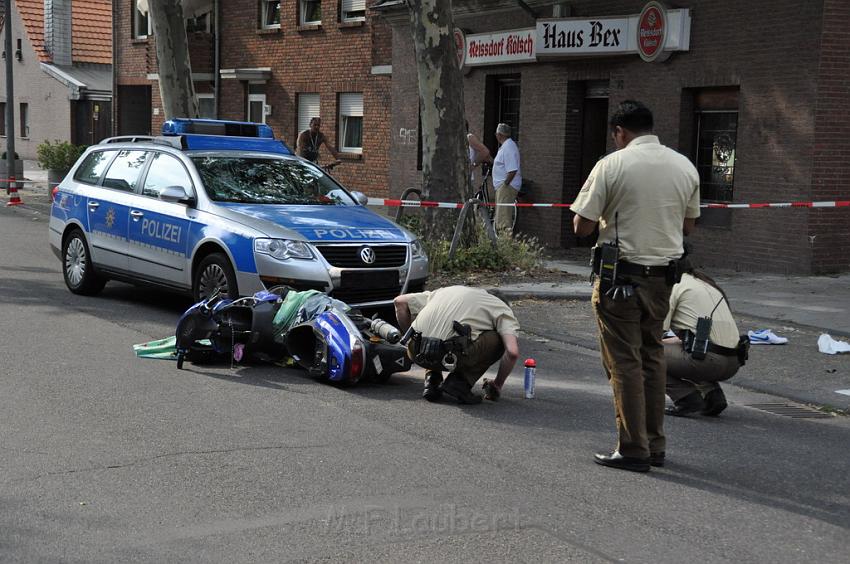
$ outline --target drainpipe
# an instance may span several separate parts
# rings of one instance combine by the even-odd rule
[[[111,77],[112,90],[111,101],[111,134],[114,136],[118,134],[118,98],[117,75],[116,69],[118,64],[117,55],[117,35],[116,30],[118,20],[116,16],[116,2],[112,2],[112,54]]]
[[[5,0],[5,38],[4,42],[5,48],[6,106],[6,133],[7,145],[6,154],[7,170],[6,175],[9,179],[15,176],[15,141],[14,106],[15,104],[13,82],[13,70],[12,27],[13,16],[12,9],[12,0]],[[6,183],[8,193],[10,192],[13,185],[10,179]]]
[[[220,49],[221,45],[220,38],[220,23],[221,17],[220,0],[214,0],[214,87],[215,118],[219,119],[221,81],[220,70]]]

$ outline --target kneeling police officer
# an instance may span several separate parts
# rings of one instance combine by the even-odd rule
[[[444,393],[462,404],[474,404],[482,402],[482,397],[472,392],[473,386],[491,365],[500,360],[497,376],[494,382],[485,381],[486,399],[497,400],[502,386],[512,370],[519,355],[517,336],[519,324],[510,307],[500,299],[482,289],[459,286],[451,286],[432,291],[401,295],[393,300],[400,330],[406,331],[408,350],[412,359],[426,370],[423,398],[432,402],[439,401]],[[450,372],[443,382],[443,370]]]
[[[686,270],[680,282],[673,286],[670,298],[670,307],[663,327],[676,335],[663,339],[667,374],[666,393],[674,401],[673,406],[666,408],[666,415],[685,416],[698,412],[708,416],[718,416],[728,405],[719,382],[727,380],[736,374],[748,357],[749,341],[746,335],[740,335],[724,292],[710,277],[692,267],[685,260]]]

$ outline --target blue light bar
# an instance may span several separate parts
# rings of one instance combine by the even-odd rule
[[[274,134],[272,128],[265,124],[224,120],[202,119],[174,118],[163,123],[162,130],[162,135],[182,135],[189,134],[236,137],[248,137],[268,139],[274,139]]]
[[[190,134],[182,136],[182,144],[185,150],[234,151],[261,152],[288,155],[293,154],[283,141],[271,138],[261,138]]]

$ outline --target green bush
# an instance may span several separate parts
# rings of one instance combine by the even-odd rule
[[[39,164],[43,169],[63,172],[67,172],[74,164],[86,149],[86,147],[74,145],[69,142],[56,140],[52,141],[46,140],[37,146],[37,159]]]
[[[495,247],[490,241],[483,228],[479,225],[476,230],[475,239],[471,244],[459,246],[453,258],[449,258],[450,241],[444,240],[431,241],[423,240],[429,259],[430,273],[458,274],[473,271],[486,271],[499,272],[511,270],[532,271],[541,267],[543,262],[543,248],[535,238],[519,234],[509,237],[498,237]]]

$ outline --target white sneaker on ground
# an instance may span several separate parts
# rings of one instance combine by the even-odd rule
[[[763,330],[748,331],[748,337],[751,344],[771,344],[776,345],[785,344],[789,341],[787,338],[778,336],[768,329],[761,329]]]

